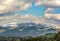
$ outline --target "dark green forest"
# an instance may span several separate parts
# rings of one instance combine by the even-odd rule
[[[0,41],[60,41],[60,32],[56,33],[58,34],[51,35],[47,35],[35,37],[30,36],[22,37],[0,37]]]

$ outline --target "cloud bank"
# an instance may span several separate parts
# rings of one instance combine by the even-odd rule
[[[60,20],[60,14],[56,14],[48,13],[50,14],[47,13],[43,15],[47,18],[54,19]]]
[[[43,19],[40,20],[40,17],[35,16],[30,14],[23,15],[17,14],[12,14],[14,15],[5,16],[1,16],[0,19],[0,25],[2,25],[12,22],[25,22],[32,21],[38,23],[42,21]]]
[[[60,7],[60,0],[38,0],[36,3],[37,6],[43,5],[47,7]]]
[[[0,3],[0,14],[3,14],[9,12],[13,12],[22,10],[26,10],[32,6],[32,1],[31,3],[32,0],[31,1],[27,0],[1,0]]]
[[[32,2],[35,2],[35,6],[39,6],[42,5],[47,7],[48,8],[56,8],[60,7],[60,1],[58,0],[0,0],[0,14],[5,14],[9,12],[14,12],[23,10],[27,10],[28,8],[32,7]]]

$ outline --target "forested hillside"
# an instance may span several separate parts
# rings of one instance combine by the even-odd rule
[[[23,37],[0,37],[0,41],[60,41],[60,32],[58,33],[53,35],[51,34],[52,35],[47,35],[36,37],[29,36]]]

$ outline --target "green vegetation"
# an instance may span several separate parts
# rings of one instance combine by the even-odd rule
[[[48,35],[36,37],[27,36],[25,37],[0,37],[0,41],[60,41],[60,31],[59,33],[52,35]]]

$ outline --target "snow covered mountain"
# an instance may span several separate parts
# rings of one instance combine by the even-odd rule
[[[28,14],[28,15],[17,15],[16,13],[14,16],[10,15],[9,16],[4,16],[5,18],[4,20],[2,19],[1,20],[3,20],[3,21],[1,21],[1,23],[0,23],[1,27],[0,27],[0,36],[15,36],[16,38],[17,36],[20,37],[21,36],[22,37],[22,36],[29,36],[30,35],[30,36],[38,36],[43,34],[43,35],[47,33],[56,33],[57,32],[56,29],[60,29],[60,23],[59,23],[59,20],[49,19],[44,17],[38,17],[38,16],[34,16],[34,15]],[[3,22],[3,21],[5,21]]]
[[[40,24],[39,22],[39,24],[33,23],[22,23],[18,24],[17,28],[15,25],[15,27],[8,25],[10,26],[0,27],[1,30],[6,30],[2,32],[1,31],[0,36],[5,37],[3,36],[8,37],[18,37],[31,36],[37,36],[44,35],[48,33],[56,33],[57,32],[56,29],[52,28],[52,26],[49,26],[49,27],[44,24]]]
[[[5,30],[2,32],[0,32],[0,34],[3,38],[4,36],[7,37],[19,37],[32,36],[37,36],[44,35],[48,33],[57,33],[56,29],[52,28],[54,27],[49,25],[48,27],[46,24],[39,23],[37,24],[33,22],[29,22],[21,23],[17,22],[19,23],[12,22],[14,23],[9,23],[6,25],[2,27],[0,27],[1,30]]]

